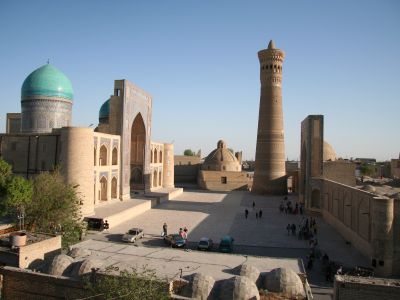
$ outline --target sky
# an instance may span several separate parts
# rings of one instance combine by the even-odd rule
[[[48,61],[71,79],[74,90],[73,126],[87,126],[98,123],[98,110],[113,92],[114,79],[127,79],[153,95],[152,140],[159,142],[174,142],[176,154],[182,154],[185,149],[201,150],[203,157],[214,149],[219,139],[224,139],[229,147],[237,151],[242,150],[245,159],[254,159],[255,155],[260,89],[258,51],[266,48],[270,39],[274,40],[276,47],[285,51],[282,88],[286,155],[288,159],[298,159],[300,150],[300,123],[309,114],[324,114],[325,140],[333,146],[340,158],[372,157],[382,160],[399,157],[400,148],[400,0],[325,1],[235,1],[231,0],[173,1],[101,1],[35,1],[1,0],[0,6],[0,132],[4,132],[6,112],[20,112],[20,90],[25,77]]]

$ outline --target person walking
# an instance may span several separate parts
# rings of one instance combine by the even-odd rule
[[[245,217],[247,220],[249,212],[248,209],[245,209]]]
[[[293,223],[291,226],[292,235],[296,235],[296,225]]]
[[[260,208],[259,213],[259,217],[261,220],[262,216],[262,210]]]
[[[109,228],[109,224],[107,220],[106,219],[104,225],[103,223],[103,228],[104,230],[108,230]]]
[[[163,226],[163,236],[167,236],[167,227],[168,227],[166,223],[164,223]]]
[[[289,234],[290,236],[291,226],[289,223],[286,228],[288,233],[288,236]]]
[[[252,205],[254,211],[255,208],[255,203],[254,199]]]

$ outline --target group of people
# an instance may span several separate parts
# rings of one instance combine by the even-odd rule
[[[186,226],[184,228],[180,228],[178,233],[183,239],[187,239],[188,234],[188,230]],[[161,235],[165,237],[166,236],[168,235],[168,225],[165,223],[164,222],[162,229],[163,227],[163,230],[161,234]]]
[[[262,210],[261,209],[257,210],[256,209],[255,207],[256,205],[254,200],[252,204],[253,211],[256,211],[255,215],[256,217],[256,219],[261,219],[263,214]],[[247,219],[249,215],[249,211],[246,207],[245,212],[245,218]]]
[[[317,234],[318,230],[317,229],[317,224],[315,219],[311,217],[309,218],[305,218],[303,217],[300,223],[299,227],[298,238],[312,241]]]
[[[289,201],[286,195],[279,206],[279,211],[280,213],[291,214],[303,214],[304,210],[303,204],[299,204],[297,201],[294,206],[294,208],[291,201]]]
[[[184,229],[180,228],[178,233],[182,238],[186,240],[187,239],[188,231],[187,227],[182,228]]]

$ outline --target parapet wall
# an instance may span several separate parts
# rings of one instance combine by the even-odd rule
[[[1,295],[4,300],[27,299],[34,300],[77,299],[86,297],[82,282],[71,280],[70,278],[39,273],[12,267],[0,267],[0,273],[3,278]]]
[[[323,164],[323,176],[324,178],[350,186],[356,186],[355,168],[355,164],[345,161],[324,161]]]
[[[334,300],[385,300],[400,299],[400,280],[394,280],[378,278],[371,278],[348,276],[342,276],[336,275],[334,285]]]

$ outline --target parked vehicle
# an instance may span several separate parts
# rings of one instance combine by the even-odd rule
[[[137,239],[142,238],[143,238],[144,234],[144,233],[143,229],[137,228],[131,228],[127,233],[122,236],[122,239],[123,241],[132,243],[136,241]]]
[[[86,217],[84,220],[87,224],[87,230],[96,231],[102,231],[105,229],[103,228],[104,222],[102,218],[98,218],[90,217],[91,218]]]
[[[204,250],[208,251],[212,249],[213,245],[213,243],[212,239],[206,237],[202,237],[204,238],[201,238],[197,246],[197,249],[200,250]]]
[[[183,238],[178,234],[170,234],[166,236],[164,236],[164,240],[166,244],[171,246],[173,247],[177,247],[182,248],[186,246],[186,240]]]
[[[227,235],[226,235],[222,237],[219,246],[219,250],[220,252],[229,253],[233,251],[233,244],[234,240],[231,236]]]

